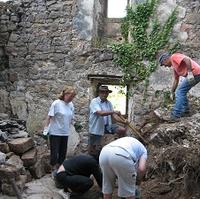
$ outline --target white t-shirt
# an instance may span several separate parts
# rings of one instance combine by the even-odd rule
[[[141,142],[136,139],[132,137],[127,137],[129,136],[121,138],[120,138],[114,141],[113,141],[106,146],[116,146],[122,148],[130,154],[133,159],[137,162],[138,162],[138,161],[141,157],[142,155],[146,160],[147,158],[147,151],[145,147]]]
[[[62,100],[58,99],[53,102],[50,108],[48,115],[52,117],[50,121],[49,130],[49,134],[52,135],[64,136],[68,136],[70,132],[70,126],[71,126],[74,115],[74,107],[72,102],[68,103],[67,103]]]

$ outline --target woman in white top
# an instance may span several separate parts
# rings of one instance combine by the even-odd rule
[[[61,164],[62,164],[65,159],[66,154],[67,150],[68,137],[70,133],[70,126],[72,123],[74,115],[74,107],[72,101],[76,94],[76,92],[74,88],[70,86],[66,86],[61,93],[58,98],[58,99],[53,102],[50,108],[46,122],[45,129],[48,129],[48,131],[50,142],[50,164],[52,165],[53,171],[56,171]],[[53,172],[54,175],[57,172]]]

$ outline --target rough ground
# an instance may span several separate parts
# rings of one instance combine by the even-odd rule
[[[166,199],[170,198],[175,199],[200,199],[200,132],[200,109],[198,100],[193,100],[191,106],[191,115],[188,117],[183,117],[179,122],[171,123],[164,121],[165,117],[170,114],[169,109],[164,108],[156,110],[143,117],[143,124],[140,130],[142,135],[149,143],[147,147],[149,152],[148,167],[146,178],[142,185],[142,199]]]
[[[170,123],[164,120],[165,118],[170,112],[168,108],[161,108],[152,111],[142,116],[141,115],[140,123],[134,124],[140,132],[143,137],[147,142],[147,146],[149,155],[148,160],[148,169],[144,181],[141,186],[142,190],[142,199],[200,199],[200,123],[200,109],[198,100],[193,100],[191,106],[191,113],[190,117],[184,117],[179,121],[174,123]],[[49,174],[44,177],[26,184],[26,188],[23,193],[23,198],[26,199],[63,199],[58,193],[59,190],[55,188],[54,183]],[[99,190],[97,186],[94,186],[90,191],[82,196],[72,198],[76,199],[100,199],[99,194]],[[114,136],[105,136],[105,144],[114,139]],[[1,199],[13,199],[12,197],[0,196]],[[129,128],[129,134],[137,137]],[[116,188],[113,199],[118,198],[116,194],[117,190]]]
[[[26,184],[26,186],[24,190],[22,198],[25,199],[68,199],[63,197],[59,194],[60,189],[57,189],[55,186],[53,179],[52,179],[50,174],[40,179],[35,180]],[[69,197],[72,199],[100,199],[99,194],[99,190],[96,185],[91,189],[91,190],[84,195],[79,196],[75,197]],[[16,199],[16,197],[11,197],[3,195],[0,195],[0,199]]]

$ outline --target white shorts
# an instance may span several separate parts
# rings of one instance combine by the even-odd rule
[[[100,165],[103,175],[103,183],[102,192],[105,194],[109,194],[113,193],[113,189],[115,184],[116,178],[118,179],[118,196],[121,197],[130,197],[135,196],[135,189],[136,179],[137,171],[136,173],[135,163],[129,154],[124,149],[117,147],[107,146],[102,148],[102,150],[100,154],[99,161]]]

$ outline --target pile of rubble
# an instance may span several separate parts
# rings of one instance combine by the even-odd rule
[[[142,128],[140,129],[142,135],[148,142],[148,146],[147,146],[149,154],[148,163],[148,169],[146,179],[142,185],[142,199],[166,199],[170,198],[177,199],[184,199],[189,198],[196,199],[200,199],[200,167],[199,169],[200,161],[200,115],[197,111],[198,107],[193,104],[194,108],[190,117],[184,117],[174,123],[169,123],[163,120],[162,116],[171,114],[168,110],[160,109],[155,111],[153,115],[152,112],[147,119],[144,119]]]
[[[142,199],[166,199],[170,198],[177,199],[199,199],[200,197],[200,146],[200,109],[198,103],[192,105],[192,116],[181,118],[181,120],[174,123],[169,123],[160,116],[170,115],[169,110],[161,108],[143,116],[138,124],[134,123],[147,143],[147,147],[149,155],[146,179],[141,185],[142,191]],[[11,195],[16,194],[15,185],[22,192],[25,182],[30,188],[26,190],[22,193],[35,199],[35,194],[41,191],[39,198],[46,194],[54,198],[59,198],[52,179],[48,175],[42,178],[41,177],[50,172],[49,157],[48,147],[44,145],[45,139],[36,139],[29,136],[26,130],[24,122],[19,120],[0,120],[0,168],[1,190],[4,194]],[[88,194],[87,192],[86,198],[96,198],[97,187],[95,185]],[[77,142],[81,140],[75,133],[72,137],[76,142],[69,141],[69,144],[73,145],[73,150],[78,148]],[[108,135],[105,139],[105,144],[114,139],[114,136]],[[37,180],[30,182],[34,178],[41,178],[37,185],[35,184]],[[114,193],[113,197],[117,199],[117,188]],[[46,188],[44,191],[41,185]],[[129,128],[130,135],[132,133]],[[138,136],[133,133],[133,136]],[[35,189],[38,191],[31,191]]]
[[[17,191],[22,192],[24,188],[26,182],[30,182],[34,178],[40,178],[46,174],[50,172],[51,168],[49,164],[49,153],[47,145],[43,144],[38,145],[31,136],[27,133],[24,121],[18,120],[10,120],[0,119],[0,182],[1,188],[0,192],[7,195],[13,196],[17,194]]]

